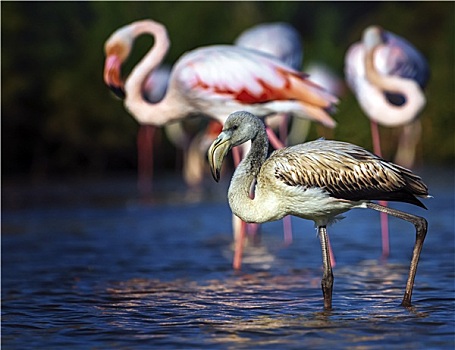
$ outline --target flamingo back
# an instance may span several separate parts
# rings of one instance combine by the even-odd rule
[[[284,22],[278,22],[274,23],[266,23],[257,25],[244,31],[235,41],[235,45],[242,47],[256,50],[267,53],[277,58],[289,66],[297,70],[301,67],[303,56],[303,50],[300,35],[294,27]]]

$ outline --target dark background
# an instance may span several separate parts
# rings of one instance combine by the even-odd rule
[[[286,21],[296,27],[302,36],[304,48],[303,71],[308,63],[318,61],[328,65],[343,78],[344,55],[349,46],[360,38],[362,30],[370,24],[377,24],[408,39],[426,56],[432,69],[427,94],[427,104],[422,114],[423,132],[418,151],[418,164],[454,165],[454,43],[455,3],[449,2],[167,2],[2,2],[1,6],[2,38],[1,42],[2,152],[2,179],[25,178],[31,180],[47,180],[57,176],[76,175],[103,175],[136,171],[136,141],[137,123],[124,109],[121,101],[113,97],[103,82],[104,42],[115,29],[138,19],[151,18],[166,25],[172,44],[165,62],[172,64],[186,51],[204,45],[231,43],[245,29],[260,22]],[[369,122],[360,109],[352,93],[348,91],[342,98],[338,112],[334,117],[338,122],[333,138],[360,144],[371,149]],[[175,170],[177,152],[161,131],[156,163],[160,172]],[[153,40],[149,37],[140,37],[123,72],[128,72],[150,47]],[[386,158],[393,146],[397,130],[383,129],[384,145]],[[309,139],[319,136],[314,125]]]

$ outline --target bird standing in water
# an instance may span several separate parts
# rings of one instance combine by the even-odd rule
[[[235,170],[228,192],[228,201],[233,213],[246,222],[261,223],[278,220],[287,215],[292,215],[305,219],[314,221],[317,227],[322,250],[323,266],[322,288],[325,309],[332,309],[333,276],[328,248],[327,225],[339,219],[341,214],[355,208],[369,208],[395,216],[414,224],[416,231],[416,238],[405,292],[401,305],[407,307],[411,305],[411,298],[417,266],[427,231],[427,221],[423,218],[371,202],[373,200],[389,200],[409,203],[425,208],[417,197],[429,198],[427,187],[420,178],[407,169],[387,161],[358,146],[344,142],[322,139],[276,150],[267,159],[268,149],[268,139],[263,122],[252,113],[240,111],[231,114],[226,121],[220,134],[210,147],[208,153],[209,164],[215,181],[219,181],[222,163],[229,150],[251,139],[251,149]],[[255,182],[254,199],[249,196],[251,187]]]
[[[402,126],[402,132],[399,140],[395,158],[395,162],[405,167],[410,168],[414,165],[416,146],[420,138],[421,127],[419,115],[426,103],[425,95],[423,90],[428,82],[429,74],[428,63],[421,53],[409,42],[395,34],[384,30],[380,27],[374,25],[366,28],[363,33],[361,42],[355,43],[348,49],[345,59],[345,73],[347,84],[354,93],[363,111],[370,119],[370,125],[373,144],[373,152],[382,157],[381,147],[378,124],[388,127],[395,127]],[[383,255],[384,259],[389,255],[388,224],[387,215],[381,212],[381,220]],[[387,205],[386,201],[380,204]]]

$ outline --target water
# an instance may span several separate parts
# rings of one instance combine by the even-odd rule
[[[201,348],[218,349],[325,349],[329,348],[394,349],[452,349],[455,344],[455,324],[454,201],[453,172],[430,169],[422,174],[435,198],[425,201],[428,211],[405,204],[393,206],[428,218],[429,230],[418,269],[411,310],[399,307],[403,294],[415,235],[413,226],[394,218],[390,219],[391,256],[385,263],[380,261],[381,246],[378,214],[370,210],[353,210],[346,215],[346,219],[328,228],[336,258],[333,311],[323,311],[320,283],[322,273],[320,246],[312,223],[293,217],[294,241],[290,246],[283,245],[282,222],[263,224],[260,243],[247,249],[242,271],[234,272],[231,267],[232,255],[231,216],[225,199],[227,183],[208,183],[203,193],[185,193],[179,177],[158,180],[153,197],[143,201],[137,195],[134,177],[97,181],[55,182],[51,185],[4,184],[2,190],[2,349],[151,349]]]

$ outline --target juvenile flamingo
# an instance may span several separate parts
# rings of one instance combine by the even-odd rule
[[[389,200],[409,203],[425,208],[417,197],[428,198],[428,188],[420,178],[407,169],[382,159],[360,147],[349,143],[322,139],[277,150],[268,158],[268,139],[263,122],[251,113],[240,111],[230,115],[224,124],[222,132],[209,148],[208,157],[214,179],[219,182],[222,163],[229,150],[251,139],[251,149],[235,170],[228,192],[228,200],[233,213],[246,222],[261,223],[278,220],[287,215],[294,215],[301,218],[314,221],[317,227],[321,245],[324,271],[321,283],[324,301],[324,308],[328,310],[332,308],[333,275],[328,247],[327,225],[340,219],[339,215],[355,208],[369,208],[395,216],[414,224],[416,229],[416,238],[405,292],[401,305],[407,307],[411,306],[411,299],[418,261],[427,231],[427,221],[423,218],[371,202],[371,200]],[[249,193],[254,183],[255,198],[250,198]]]
[[[361,108],[370,119],[371,131],[373,143],[373,150],[377,155],[382,156],[379,134],[378,124],[388,127],[403,126],[403,133],[399,145],[398,156],[404,152],[410,156],[405,160],[401,158],[395,158],[396,162],[407,167],[413,167],[416,144],[420,136],[420,121],[417,119],[426,102],[423,90],[427,83],[429,76],[429,70],[428,65],[423,55],[406,40],[377,26],[369,26],[363,32],[362,41],[354,44],[348,49],[345,59],[345,74],[348,85],[354,93]],[[386,213],[381,213],[381,223],[383,247],[382,257],[386,258],[389,254],[388,222]],[[401,145],[408,145],[406,150],[400,150]],[[386,201],[380,204],[387,205]]]

